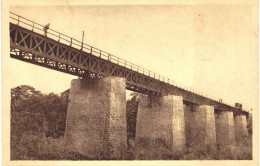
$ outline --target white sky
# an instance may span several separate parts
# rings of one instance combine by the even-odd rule
[[[236,102],[242,103],[245,108],[253,108],[253,110],[258,110],[258,54],[257,50],[258,46],[258,30],[254,22],[254,11],[250,5],[207,5],[203,6],[197,5],[174,5],[170,6],[65,6],[44,6],[40,7],[24,6],[12,6],[9,10],[15,13],[41,24],[45,24],[50,23],[50,28],[58,31],[81,41],[82,30],[86,32],[84,42],[124,59],[151,70],[187,86],[191,86],[201,91],[206,94],[216,98],[221,98],[226,102],[234,104]],[[12,73],[9,77],[12,87],[24,84],[31,85],[37,89],[45,93],[53,92],[58,93],[62,92],[70,87],[70,81],[77,77],[12,59],[9,66],[16,66],[11,69]]]

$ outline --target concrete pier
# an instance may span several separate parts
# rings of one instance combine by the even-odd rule
[[[216,150],[216,131],[215,126],[214,107],[212,106],[203,105],[201,106],[184,106],[186,132],[187,142],[188,147],[195,149],[199,151],[204,150],[208,150],[208,149],[212,150]]]
[[[247,124],[246,115],[238,115],[238,114],[234,116],[234,122],[235,130],[236,140],[239,141],[243,139],[244,136],[245,138],[248,134],[247,127],[246,129]]]
[[[220,113],[215,114],[216,131],[217,141],[217,145],[223,146],[230,145],[234,145],[235,143],[235,136],[234,121],[233,112],[224,111],[218,112]]]
[[[185,128],[183,106],[183,100],[181,96],[170,96],[158,97],[143,95],[141,95],[138,107],[136,129],[136,146],[135,150],[137,159],[154,159],[152,160],[165,159],[176,158],[180,155],[185,151],[186,144],[185,137]]]
[[[82,80],[80,79],[72,80],[71,84],[66,122],[65,137],[65,148],[67,152],[73,152],[78,153],[91,159],[124,159],[124,152],[127,146],[126,109],[125,79],[117,77],[106,77],[102,78],[86,79]]]

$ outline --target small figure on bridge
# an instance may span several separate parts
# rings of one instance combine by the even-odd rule
[[[47,36],[47,30],[49,29],[50,23],[48,23],[48,24],[44,26],[43,31],[44,29],[44,36]]]

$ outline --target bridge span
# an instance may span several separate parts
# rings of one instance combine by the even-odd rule
[[[44,35],[43,26],[37,23],[10,12],[10,56],[15,59],[27,62],[51,69],[63,72],[84,78],[72,81],[70,91],[70,101],[68,107],[65,136],[66,148],[94,159],[105,157],[105,158],[120,159],[124,158],[124,154],[127,144],[127,135],[125,89],[142,93],[137,109],[136,134],[135,143],[137,151],[141,152],[146,148],[146,153],[156,150],[154,145],[165,144],[170,155],[178,155],[184,152],[187,146],[195,145],[196,148],[212,149],[216,149],[216,145],[234,145],[235,140],[240,140],[247,135],[246,120],[249,116],[248,112],[243,110],[193,92],[175,85],[173,81],[101,50],[76,40],[56,31],[49,29],[47,35]],[[144,144],[151,145],[150,147],[143,147]],[[151,142],[147,143],[148,138]]]
[[[45,35],[44,37],[43,26],[37,23],[22,17],[13,13],[10,13],[10,56],[13,58],[55,70],[82,77],[96,77],[98,78],[110,76],[122,77],[126,78],[126,89],[146,94],[151,94],[156,96],[171,95],[183,96],[184,103],[185,102],[197,105],[210,105],[215,107],[215,109],[226,111],[232,111],[235,113],[240,113],[247,114],[247,111],[239,110],[233,106],[228,105],[215,100],[174,85],[174,81],[129,62],[96,48],[80,42],[56,31],[49,29],[46,37]]]

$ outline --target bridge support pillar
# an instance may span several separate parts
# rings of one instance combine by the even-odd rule
[[[185,111],[184,110],[185,116],[185,122],[187,146],[188,147],[198,151],[205,151],[210,150],[215,151],[216,149],[216,132],[215,125],[214,108],[213,106],[209,106],[203,105],[201,106],[186,106],[184,107]]]
[[[248,134],[248,132],[246,126],[247,126],[246,115],[240,115],[238,114],[234,116],[234,122],[235,130],[236,140],[239,141],[243,139],[244,136],[245,138]]]
[[[107,77],[103,78],[83,79],[72,80],[71,84],[69,100],[66,123],[65,136],[65,148],[67,152],[74,152],[84,156],[90,159],[123,159],[127,143],[126,141],[127,137],[126,118],[126,108],[125,79],[117,77]]]
[[[234,145],[235,143],[235,136],[234,121],[233,112],[223,111],[220,112],[216,114],[215,115],[216,128],[217,144],[221,146],[226,146]]]
[[[181,96],[170,96],[158,97],[142,95],[139,102],[138,107],[136,129],[136,142],[135,151],[137,159],[154,159],[152,160],[178,158],[185,150],[186,145],[185,136],[185,130],[183,106],[183,100]]]

